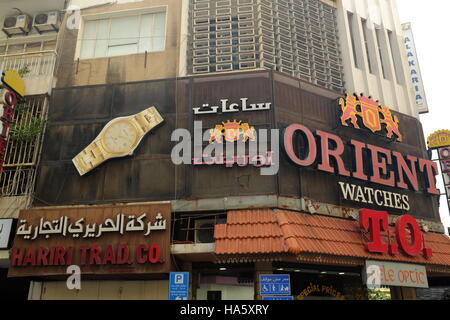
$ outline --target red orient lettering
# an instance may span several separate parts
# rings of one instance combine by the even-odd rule
[[[368,179],[367,175],[364,174],[363,167],[364,162],[363,157],[363,150],[366,146],[366,144],[355,140],[351,140],[350,144],[354,147],[355,161],[355,170],[352,174],[352,176],[358,179],[364,180],[367,181]]]
[[[387,164],[392,164],[392,159],[390,151],[386,149],[372,145],[367,146],[371,153],[373,171],[373,175],[370,179],[370,181],[381,184],[389,186],[395,186],[395,176],[392,172],[387,170]],[[381,175],[387,176],[389,172],[389,178],[382,178]],[[381,157],[381,161],[380,158],[383,154],[386,157]],[[379,173],[381,169],[381,174]]]
[[[314,136],[310,130],[304,126],[297,124],[293,124],[286,128],[284,135],[284,148],[287,154],[291,161],[298,165],[303,166],[307,166],[311,165],[315,162],[317,154],[317,147],[316,142]],[[294,147],[294,143],[293,139],[295,134],[297,131],[305,136],[308,142],[308,155],[303,160],[299,158],[295,152]]]
[[[0,132],[2,133],[0,133],[2,137],[7,137],[8,135],[9,130],[10,126],[7,122],[1,122],[0,127],[1,125],[1,129]]]
[[[0,103],[4,103],[9,106],[12,107],[17,104],[17,98],[16,94],[12,91],[8,91],[3,97],[3,101],[0,102]]]
[[[441,161],[442,167],[442,171],[445,172],[449,172],[450,170],[450,160],[443,160]]]
[[[439,151],[440,159],[445,159],[450,158],[450,147],[443,147],[445,148],[440,148]]]
[[[335,159],[338,169],[338,174],[345,176],[350,176],[350,172],[346,170],[342,159],[342,155],[344,151],[344,145],[342,141],[338,136],[328,133],[321,131],[316,132],[321,138],[321,162],[318,166],[318,169],[324,171],[334,173],[334,170],[330,163],[330,157],[333,157]],[[330,141],[332,141],[336,144],[336,148],[333,150],[330,149]]]
[[[440,193],[439,189],[436,188],[436,183],[435,176],[438,172],[438,168],[436,163],[430,160],[420,159],[419,160],[419,168],[422,173],[425,169],[426,171],[427,182],[428,188],[425,190],[429,193],[439,195]]]
[[[417,176],[416,165],[418,158],[413,156],[408,155],[407,158],[412,166],[409,167],[406,162],[402,155],[398,152],[393,151],[393,154],[395,158],[397,163],[398,175],[398,179],[397,186],[404,189],[408,189],[408,185],[405,182],[404,177],[404,173],[405,173],[411,186],[415,191],[419,191],[419,185]]]
[[[25,249],[23,248],[13,248],[12,251],[10,259],[11,261],[11,266],[20,266],[22,265]]]
[[[388,245],[382,242],[381,231],[388,231],[388,213],[374,210],[363,209],[359,211],[360,228],[366,231],[370,232],[370,242],[366,244],[366,247],[369,252],[386,253],[388,249]]]
[[[396,234],[397,240],[401,248],[407,255],[412,256],[417,256],[420,252],[422,248],[422,235],[419,226],[417,222],[412,216],[408,215],[402,215],[396,223]],[[411,238],[411,242],[408,240],[406,228],[409,226]]]
[[[9,122],[13,122],[14,112],[14,110],[9,106],[4,106],[3,117],[5,119]]]

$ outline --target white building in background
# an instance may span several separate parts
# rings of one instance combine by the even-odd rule
[[[402,28],[399,19],[395,0],[224,0],[184,0],[184,16],[187,21],[187,32],[181,32],[188,40],[180,44],[187,47],[187,59],[181,58],[188,62],[184,69],[180,67],[180,75],[229,72],[257,69],[273,69],[336,92],[359,93],[372,97],[393,110],[416,117],[420,114],[416,107],[403,38]]]
[[[338,21],[346,91],[350,93],[363,93],[371,96],[394,110],[416,117],[426,109],[419,111],[416,102],[407,59],[402,28],[399,18],[395,0],[338,0]]]

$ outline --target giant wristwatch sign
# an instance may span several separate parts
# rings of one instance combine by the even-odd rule
[[[125,117],[119,117],[108,122],[93,142],[73,158],[72,162],[81,176],[92,170],[107,160],[112,158],[123,157],[132,154],[146,134],[164,121],[164,120],[155,107],[150,107],[137,114]]]
[[[168,272],[171,268],[170,251],[170,232],[171,210],[170,203],[62,208],[51,208],[24,210],[21,211],[15,239],[11,250],[9,276],[37,276],[60,275],[66,274],[66,268],[70,265],[79,265],[83,274],[105,275],[124,274],[143,274]]]

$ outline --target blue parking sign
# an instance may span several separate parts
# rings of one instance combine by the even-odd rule
[[[268,296],[275,295],[287,295],[287,296],[291,295],[290,279],[290,275],[273,275],[275,274],[270,275],[264,274],[266,275],[260,275],[260,294],[264,296],[264,295]]]
[[[189,272],[171,272],[170,274],[169,287],[169,300],[188,300],[189,290]]]

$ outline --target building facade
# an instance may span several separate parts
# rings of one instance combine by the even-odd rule
[[[32,204],[21,209],[13,246],[9,253],[9,278],[30,281],[29,299],[168,299],[170,271],[190,272],[189,299],[261,299],[272,294],[264,291],[264,274],[289,275],[292,299],[369,299],[366,268],[373,266],[402,275],[411,270],[416,278],[381,278],[394,299],[416,299],[416,289],[437,285],[450,274],[450,240],[445,236],[438,210],[439,191],[435,186],[436,165],[428,157],[422,130],[412,99],[395,7],[383,1],[370,1],[381,13],[377,16],[356,1],[266,1],[262,0],[190,1],[160,0],[105,2],[72,1],[80,10],[64,16],[58,40],[57,80],[50,95],[48,116]],[[81,272],[81,289],[66,285],[70,267]],[[370,26],[371,39],[363,40],[363,25]],[[68,26],[76,16],[80,19],[76,29]]]
[[[47,116],[49,99],[57,79],[55,72],[58,54],[58,40],[62,14],[67,2],[54,0],[43,3],[36,3],[28,1],[3,1],[0,5],[0,17],[2,29],[0,33],[0,71],[13,70],[17,71],[24,80],[25,94],[18,102],[14,108],[14,115],[11,121],[5,121],[3,116],[2,127],[8,126],[9,130],[8,134],[2,133],[2,138],[9,137],[7,144],[2,152],[0,183],[1,187],[0,196],[0,220],[5,228],[2,228],[2,237],[8,238],[9,230],[6,226],[15,225],[14,219],[18,218],[20,210],[28,208],[33,203],[34,188]],[[11,297],[18,296],[26,298],[28,290],[28,283],[11,280],[6,281],[6,277],[9,260],[9,245],[1,247],[0,258],[2,289],[12,294],[3,294]]]

